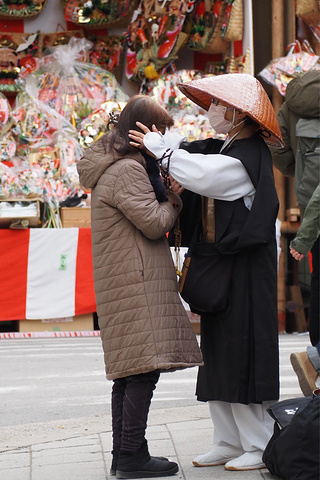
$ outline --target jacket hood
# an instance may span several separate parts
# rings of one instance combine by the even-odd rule
[[[77,165],[77,168],[81,185],[85,188],[91,189],[95,187],[100,178],[109,167],[114,163],[123,158],[123,155],[118,154],[116,151],[108,152],[105,147],[101,137],[100,139],[93,143],[86,151],[84,155],[79,161]],[[139,151],[130,153],[130,158],[137,160],[140,163],[145,165],[145,160]]]
[[[320,70],[311,70],[290,81],[287,87],[285,100],[290,111],[303,118],[319,118],[320,114]]]

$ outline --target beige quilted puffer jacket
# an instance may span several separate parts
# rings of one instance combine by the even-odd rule
[[[146,171],[144,157],[137,151],[122,159],[117,153],[106,153],[101,139],[93,144],[78,163],[78,170],[81,184],[86,188],[92,188],[91,199],[92,244],[95,294],[105,362],[107,378],[111,380],[126,376],[143,373],[155,370],[170,371],[200,365],[202,358],[191,324],[177,293],[177,280],[166,234],[172,227],[181,209],[181,199],[176,198],[179,207],[173,205],[170,201],[158,202]]]

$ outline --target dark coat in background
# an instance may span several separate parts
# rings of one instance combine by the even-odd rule
[[[277,116],[285,146],[281,149],[271,149],[273,161],[274,165],[285,175],[295,177],[295,195],[302,214],[320,180],[320,141],[319,137],[320,133],[320,71],[316,70],[311,70],[297,77],[287,85],[285,100],[279,111]]]

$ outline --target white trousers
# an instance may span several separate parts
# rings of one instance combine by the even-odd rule
[[[273,433],[274,421],[266,411],[268,407],[277,402],[265,402],[262,404],[253,404],[245,405],[237,403],[236,404],[217,401],[208,401],[209,408],[214,428],[214,434],[213,439],[215,445],[230,445],[236,447],[241,448],[246,452],[250,452],[258,450],[264,450]]]

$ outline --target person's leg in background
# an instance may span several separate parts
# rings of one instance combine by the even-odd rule
[[[290,357],[290,361],[297,376],[301,390],[305,396],[311,396],[313,391],[317,388],[318,377],[320,374],[320,340],[319,336],[320,322],[320,286],[319,282],[320,272],[320,237],[319,237],[311,249],[312,257],[311,291],[309,311],[309,332],[311,344],[313,346],[308,346],[306,352],[302,352],[292,353]]]
[[[316,345],[307,347],[307,351],[308,357],[318,375],[320,375],[320,343],[319,341]]]

